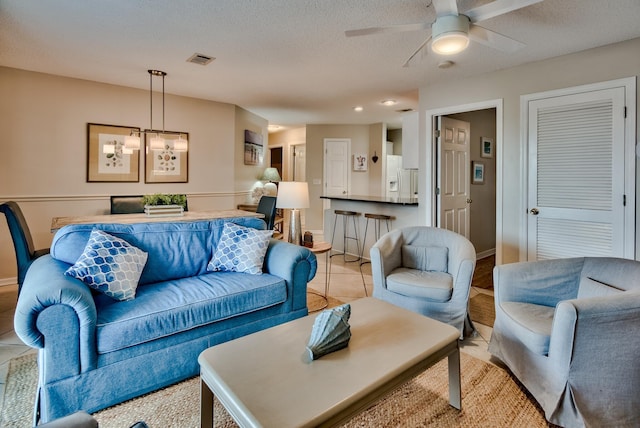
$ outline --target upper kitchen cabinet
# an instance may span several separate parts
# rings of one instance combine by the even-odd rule
[[[411,112],[403,115],[402,120],[402,167],[405,169],[418,169],[419,165],[418,156],[418,130],[419,126],[418,119],[418,112]]]

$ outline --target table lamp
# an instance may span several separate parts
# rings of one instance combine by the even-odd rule
[[[290,216],[288,241],[297,245],[302,245],[302,239],[300,209],[309,208],[309,203],[308,182],[288,182],[284,181],[279,183],[279,189],[276,204],[276,208],[291,209]]]
[[[277,192],[277,187],[275,183],[280,181],[282,177],[280,177],[277,169],[273,167],[265,168],[261,181],[268,181],[264,186],[264,194],[267,196],[276,196]]]

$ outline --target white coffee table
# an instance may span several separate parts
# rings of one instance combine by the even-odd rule
[[[311,362],[306,361],[305,347],[316,315],[312,315],[209,348],[201,353],[198,359],[201,369],[201,427],[213,426],[213,405],[214,395],[241,427],[302,427],[331,426],[347,420],[365,409],[380,398],[442,359],[448,356],[449,376],[449,399],[452,406],[461,410],[459,339],[459,331],[448,325],[373,298],[364,298],[351,303],[351,316],[350,321],[352,336],[348,347]]]

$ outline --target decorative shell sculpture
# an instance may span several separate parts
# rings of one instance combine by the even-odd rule
[[[330,309],[322,311],[315,319],[310,338],[306,348],[308,356],[311,360],[315,360],[327,354],[347,347],[351,336],[349,321],[351,310],[350,304],[343,304],[343,305]]]

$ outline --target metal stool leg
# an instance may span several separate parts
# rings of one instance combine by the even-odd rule
[[[331,255],[331,257],[342,254],[343,256],[343,261],[346,263],[359,261],[361,252],[356,219],[359,215],[359,213],[350,211],[335,210],[335,214],[334,227],[331,244],[333,245],[335,237],[335,232],[338,220],[340,218],[342,219],[343,247],[342,253],[336,253]],[[352,260],[347,259],[348,243],[351,240],[355,240],[356,244],[356,258]],[[352,218],[353,230],[353,235],[349,235],[349,218]]]
[[[374,238],[376,243],[380,239],[381,225],[381,220],[384,220],[386,225],[387,231],[388,233],[390,230],[390,223],[391,217],[387,215],[371,214],[367,213],[364,215],[366,219],[364,236],[363,237],[362,249],[360,253],[360,271],[364,289],[365,291],[365,295],[368,296],[364,275],[362,271],[362,265],[372,262],[369,260],[364,260],[363,254],[364,252],[364,247],[366,246],[366,242],[368,230],[368,224],[370,219],[374,220],[373,228]]]

